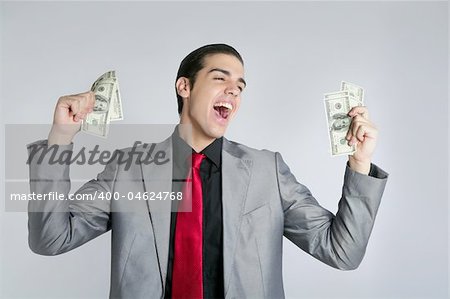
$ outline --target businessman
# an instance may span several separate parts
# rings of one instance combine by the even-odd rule
[[[182,192],[183,201],[135,201],[134,213],[119,212],[121,201],[57,202],[29,202],[29,246],[35,253],[46,255],[56,255],[69,251],[110,230],[112,235],[110,298],[284,298],[282,275],[282,241],[283,235],[310,255],[335,268],[349,270],[357,268],[363,258],[387,179],[388,174],[371,162],[379,131],[370,122],[367,107],[355,107],[349,113],[351,121],[347,135],[348,144],[357,144],[357,151],[348,158],[338,212],[334,215],[319,205],[307,187],[297,181],[279,153],[255,149],[230,141],[223,137],[229,124],[239,110],[241,95],[246,86],[243,58],[235,49],[225,44],[205,45],[191,53],[180,64],[175,84],[178,101],[179,124],[170,137],[156,145],[156,150],[165,152],[170,159],[168,163],[158,165],[135,162],[127,169],[113,157],[96,179],[88,182],[78,190],[78,194],[96,194],[104,192],[146,192],[159,190]],[[81,122],[94,108],[95,98],[92,92],[59,97],[55,110],[52,128],[47,139],[32,144],[45,149],[54,145],[58,151],[72,150],[72,140],[79,130]],[[69,165],[51,164],[46,156],[41,163],[33,158],[30,164],[30,189],[37,193],[56,191],[67,194],[70,190]],[[127,148],[116,151],[125,154],[131,150]],[[66,212],[54,212],[62,207]]]

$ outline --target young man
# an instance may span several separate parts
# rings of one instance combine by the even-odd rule
[[[378,132],[368,118],[367,107],[355,107],[349,114],[352,120],[347,137],[348,143],[358,143],[358,151],[349,158],[345,174],[343,191],[336,216],[319,205],[307,188],[296,181],[279,153],[256,150],[230,141],[223,137],[229,124],[239,109],[241,93],[245,87],[243,60],[237,51],[228,45],[215,44],[202,47],[189,54],[181,63],[176,82],[180,119],[180,125],[168,139],[157,145],[157,149],[166,152],[171,159],[164,165],[135,164],[128,170],[113,159],[96,180],[87,183],[76,192],[83,194],[93,194],[97,192],[142,192],[154,190],[182,191],[177,181],[187,177],[193,181],[190,212],[177,211],[177,202],[142,203],[135,213],[112,213],[112,207],[101,201],[90,203],[58,202],[67,209],[67,213],[54,213],[53,203],[40,202],[46,212],[29,213],[29,243],[32,250],[38,254],[54,255],[68,251],[112,229],[112,256],[110,297],[149,298],[284,298],[282,275],[282,237],[285,236],[302,249],[328,265],[341,269],[355,269],[362,260],[388,175],[371,162]],[[94,108],[94,94],[88,92],[59,98],[55,109],[54,124],[47,141],[37,142],[43,147],[56,144],[59,150],[72,149],[71,141],[79,129],[81,122]],[[53,191],[68,193],[70,188],[69,165],[51,165],[44,163],[30,162],[31,190],[37,193]],[[186,160],[191,158],[192,151],[193,170],[185,170]],[[30,202],[30,210],[36,209],[35,203]],[[190,125],[191,130],[185,130],[183,125]]]

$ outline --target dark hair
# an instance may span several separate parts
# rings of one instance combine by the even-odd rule
[[[240,54],[232,47],[228,45],[224,44],[211,44],[200,47],[189,54],[182,60],[179,68],[177,74],[175,82],[181,77],[185,77],[189,79],[191,89],[193,88],[196,78],[197,73],[204,67],[204,60],[206,56],[216,54],[226,54],[234,56],[243,64],[244,64],[243,60]],[[178,103],[178,113],[181,114],[183,107],[183,102],[181,97],[176,90],[177,99]]]

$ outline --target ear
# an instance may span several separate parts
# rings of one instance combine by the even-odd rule
[[[183,98],[188,98],[190,94],[190,83],[188,78],[184,77],[180,77],[176,82],[176,86],[177,94]]]

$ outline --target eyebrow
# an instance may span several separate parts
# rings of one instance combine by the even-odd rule
[[[210,73],[216,71],[220,72],[228,76],[231,76],[231,73],[229,71],[222,69],[218,68],[214,68],[212,69],[207,73]],[[247,85],[245,80],[243,78],[239,78],[238,81],[244,84],[244,88]]]

